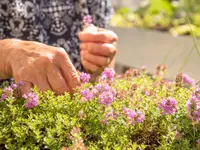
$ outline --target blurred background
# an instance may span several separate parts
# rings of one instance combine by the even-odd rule
[[[157,64],[167,64],[169,68],[168,71],[167,78],[173,79],[178,72],[182,72],[186,73],[192,77],[200,80],[200,51],[199,47],[200,29],[200,0],[111,0],[115,9],[115,13],[110,23],[110,28],[118,34],[119,38],[119,52],[117,56],[116,67],[117,72],[121,73],[130,68],[139,68],[144,65],[145,65],[150,73],[154,73]]]

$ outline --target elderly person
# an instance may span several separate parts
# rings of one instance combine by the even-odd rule
[[[87,71],[94,73],[103,67],[112,67],[113,61],[113,57],[116,53],[116,49],[114,44],[117,40],[116,34],[111,31],[104,29],[109,20],[112,13],[111,5],[108,0],[0,0],[0,79],[6,79],[13,77],[16,82],[24,81],[24,83],[21,89],[23,93],[28,93],[33,86],[35,85],[43,91],[52,90],[56,92],[56,94],[62,94],[66,91],[70,91],[79,84],[78,74],[76,70]],[[83,30],[83,17],[91,14],[94,26],[90,29]]]

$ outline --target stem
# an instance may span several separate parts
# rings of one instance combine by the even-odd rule
[[[200,51],[196,38],[192,29],[190,20],[187,16],[187,19],[189,23],[189,25],[193,38],[196,48],[197,52],[200,58]]]
[[[175,59],[169,66],[168,68],[172,68],[171,67],[174,63],[178,61],[178,59]],[[186,49],[178,56],[180,57],[188,50]]]
[[[169,56],[171,54],[174,49],[174,47],[172,47],[165,56],[162,62],[162,64],[166,64],[165,63]],[[180,45],[180,44],[179,43],[179,45]]]
[[[182,71],[189,61],[190,59],[190,57],[192,53],[195,46],[194,44],[188,55],[184,61],[183,65],[179,70],[179,72],[183,72]]]

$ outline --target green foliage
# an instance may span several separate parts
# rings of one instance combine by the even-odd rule
[[[171,85],[161,77],[157,76],[153,78],[145,73],[145,71],[140,70],[138,74],[136,70],[133,74],[127,73],[123,76],[116,76],[113,82],[106,81],[112,88],[116,90],[117,94],[116,98],[110,106],[105,106],[100,104],[98,96],[93,97],[91,101],[87,101],[81,96],[80,91],[87,88],[93,89],[96,84],[105,84],[99,81],[94,84],[87,83],[76,89],[76,93],[71,97],[68,93],[57,97],[53,92],[49,91],[42,93],[35,87],[33,91],[39,96],[39,105],[31,110],[24,107],[25,99],[10,97],[0,103],[0,145],[8,149],[28,150],[51,149],[59,149],[65,146],[74,149],[78,148],[96,150],[96,149],[115,150],[128,149],[126,150],[137,149],[172,149],[176,150],[184,148],[189,149],[196,149],[196,142],[200,137],[200,130],[199,125],[194,125],[187,115],[186,104],[193,91],[192,87],[186,86],[178,87],[175,80]],[[163,115],[158,105],[163,99],[169,97],[176,99],[178,106],[178,111],[170,115]],[[140,110],[145,114],[145,118],[144,122],[132,124],[127,119],[123,112],[124,106],[133,110]],[[106,116],[112,109],[117,115],[117,119],[109,118],[107,123],[102,122]],[[3,88],[0,88],[0,96],[2,93]],[[149,91],[151,95],[144,94]],[[181,135],[176,135],[177,130]]]
[[[200,37],[200,1],[198,0],[181,0],[177,1],[169,0],[145,0],[145,4],[144,6],[142,1],[140,6],[137,10],[133,11],[127,8],[120,8],[113,17],[111,21],[111,25],[113,26],[124,27],[133,27],[146,28],[159,30],[164,31],[168,31],[174,35],[174,36],[181,35],[192,35],[191,31],[188,26],[187,16],[191,21],[191,23],[194,29],[194,34],[196,37]],[[121,14],[122,10],[127,10],[122,12]]]

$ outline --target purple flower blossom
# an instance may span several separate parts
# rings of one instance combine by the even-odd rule
[[[7,97],[6,94],[2,94],[2,98],[1,96],[0,101],[4,101]]]
[[[179,137],[180,136],[180,132],[177,130],[176,129],[175,136],[175,137]]]
[[[83,96],[84,97],[85,97],[89,94],[90,90],[88,88],[83,90],[79,93]]]
[[[162,100],[162,102],[158,104],[160,105],[158,107],[163,110],[163,114],[168,115],[175,113],[177,110],[177,101],[175,99],[171,98],[167,98],[167,99]]]
[[[85,98],[89,101],[93,99],[94,96],[92,92],[89,92],[88,96],[87,94]]]
[[[108,113],[106,113],[105,120],[104,118],[103,123],[108,124],[108,120],[116,120],[118,116],[117,113],[116,113],[112,110]]]
[[[200,88],[196,88],[193,93],[192,96],[195,96],[199,101],[200,99]]]
[[[94,96],[94,92],[93,94],[94,91],[90,91],[87,87],[87,89],[81,91],[80,94],[88,101],[92,100]]]
[[[115,98],[115,95],[110,91],[106,91],[102,93],[99,95],[99,97],[100,103],[104,105],[109,106],[111,105]]]
[[[81,73],[80,76],[80,80],[84,83],[88,83],[91,77],[90,74],[85,73]]]
[[[94,88],[90,91],[94,94],[92,95],[96,95],[98,92],[99,91],[95,88]]]
[[[25,103],[25,107],[28,109],[29,109],[33,108],[37,106],[39,102],[39,98],[38,97],[35,93],[32,92],[28,93],[28,95],[25,95],[24,93],[23,98],[24,98],[28,101]]]
[[[141,110],[138,110],[137,112],[128,108],[124,108],[124,111],[123,109],[124,113],[128,119],[129,122],[134,125],[134,124],[143,122],[145,118],[145,115],[143,114]]]
[[[84,15],[83,22],[85,25],[90,25],[92,22],[93,21],[91,16],[89,15],[85,16]]]
[[[123,110],[125,115],[127,116],[129,120],[131,120],[137,116],[137,113],[135,111],[128,108],[124,108],[124,110]]]
[[[110,89],[111,89],[109,85],[106,84],[104,87],[104,91],[110,91]]]
[[[187,110],[189,118],[193,121],[197,123],[200,123],[200,100],[195,94],[195,92],[194,92],[189,100],[188,99],[187,106]]]
[[[3,91],[4,94],[8,97],[13,95],[13,89],[9,86],[10,87],[6,87]]]
[[[194,86],[195,80],[191,78],[191,77],[186,74],[183,74],[183,83],[185,83],[192,86],[193,84]]]
[[[115,72],[113,68],[105,68],[104,72],[101,74],[100,80],[102,81],[108,79],[108,80],[113,81],[114,80]]]
[[[98,91],[99,92],[110,91],[111,89],[111,87],[107,84],[102,84],[100,83],[95,86],[95,87]]]
[[[139,110],[137,113],[137,122],[139,123],[144,122],[145,116],[142,112],[142,111]]]
[[[17,89],[18,85],[17,84],[13,84],[11,86],[13,89]]]
[[[200,144],[200,139],[199,140],[198,138],[197,143]]]
[[[24,84],[23,80],[22,82],[21,80],[19,83],[20,86],[23,86]]]
[[[150,96],[150,92],[149,91],[145,91],[145,96]]]

